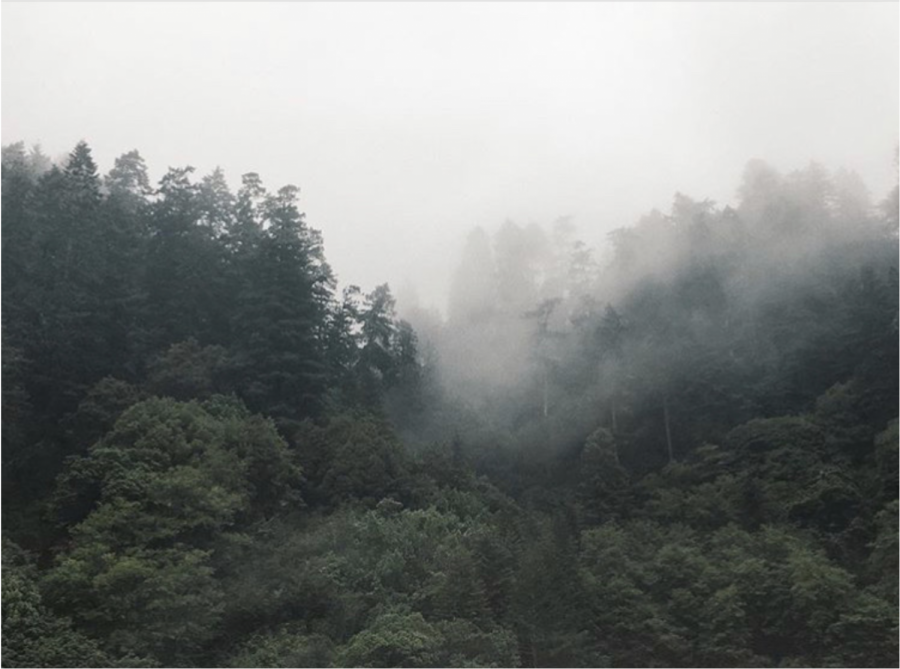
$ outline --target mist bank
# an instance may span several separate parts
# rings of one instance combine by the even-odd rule
[[[897,190],[875,203],[858,175],[839,169],[832,173],[816,163],[783,175],[759,159],[747,163],[733,208],[676,193],[669,212],[651,211],[634,224],[610,232],[606,249],[599,253],[581,241],[573,221],[563,218],[545,226],[507,221],[491,232],[478,227],[469,233],[451,286],[446,317],[401,298],[399,313],[413,324],[446,393],[468,417],[461,421],[471,429],[514,431],[517,445],[552,451],[561,441],[551,435],[570,434],[576,443],[597,426],[613,429],[633,443],[623,453],[645,468],[682,457],[701,442],[719,442],[730,428],[752,417],[804,411],[833,384],[859,378],[885,417],[895,409],[896,373],[871,386],[869,377],[896,368]],[[441,432],[436,423],[422,434],[432,437]]]

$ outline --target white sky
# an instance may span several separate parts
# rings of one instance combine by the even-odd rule
[[[667,211],[674,192],[731,203],[745,162],[757,156],[788,172],[813,160],[857,170],[879,200],[895,182],[900,105],[898,101],[899,3],[325,3],[2,3],[2,142],[40,143],[51,157],[67,152],[82,138],[88,140],[104,173],[117,155],[137,147],[157,179],[168,166],[195,165],[200,176],[221,165],[234,186],[243,172],[257,171],[270,188],[298,184],[307,221],[324,233],[327,256],[344,284],[415,283],[424,300],[443,308],[446,288],[467,230],[476,224],[492,228],[505,221],[549,223],[560,215],[573,215],[581,236],[592,244],[656,206]]]

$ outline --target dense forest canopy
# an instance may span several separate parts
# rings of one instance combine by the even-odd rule
[[[153,186],[139,152],[124,153],[103,177],[84,141],[60,165],[18,143],[2,153],[3,666],[896,666],[898,661],[898,189],[874,204],[858,176],[813,165],[784,175],[759,160],[747,164],[735,207],[676,194],[669,212],[655,211],[612,233],[604,257],[580,241],[572,221],[471,231],[453,280],[446,317],[412,304],[397,304],[388,285],[338,288],[319,233],[305,221],[294,185],[271,190],[252,172],[233,193],[220,169],[200,177],[189,167],[171,169]]]

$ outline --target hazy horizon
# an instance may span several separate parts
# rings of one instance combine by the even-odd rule
[[[611,230],[629,224],[653,208],[668,210],[675,192],[732,204],[743,167],[759,157],[783,172],[802,168],[813,161],[858,172],[878,202],[896,182],[898,95],[897,3],[700,4],[606,3],[502,3],[442,4],[374,3],[2,4],[2,142],[38,143],[54,159],[86,139],[104,173],[118,155],[138,148],[156,180],[170,166],[194,165],[197,178],[221,165],[233,187],[245,172],[258,172],[271,190],[287,183],[299,185],[308,223],[323,232],[327,257],[342,284],[415,286],[424,302],[445,311],[449,283],[469,228],[495,229],[506,220],[547,225],[560,216],[571,216],[582,239],[597,247]]]

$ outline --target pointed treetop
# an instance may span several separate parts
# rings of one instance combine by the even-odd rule
[[[106,177],[106,184],[110,192],[127,193],[140,196],[149,195],[152,191],[150,184],[145,161],[136,149],[117,157],[113,168]]]
[[[94,178],[97,178],[97,166],[93,159],[91,149],[85,141],[81,139],[69,155],[66,167],[66,172],[72,175],[76,175]]]
[[[86,142],[82,140],[76,146],[69,156],[64,172],[70,181],[76,198],[86,203],[97,203],[100,198],[100,184],[96,164],[93,159],[91,150]]]

